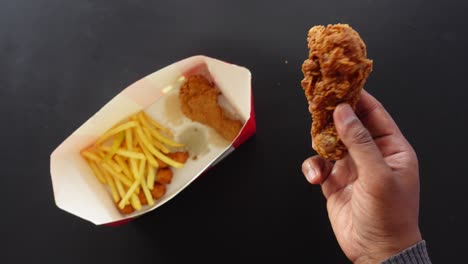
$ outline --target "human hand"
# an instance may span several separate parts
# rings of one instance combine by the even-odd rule
[[[346,255],[353,263],[378,263],[422,240],[418,224],[419,198],[419,177],[417,156],[411,146],[404,137],[391,117],[377,100],[367,92],[361,91],[361,98],[356,107],[356,115],[348,104],[341,104],[335,109],[333,117],[339,137],[349,150],[344,158],[334,163],[327,161],[319,156],[314,156],[304,161],[302,165],[302,170],[308,181],[312,184],[321,184],[322,191],[327,200],[327,208],[331,224],[339,244]]]

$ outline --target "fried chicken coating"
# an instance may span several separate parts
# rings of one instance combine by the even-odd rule
[[[235,139],[242,127],[243,123],[238,120],[234,120],[228,117],[223,109],[218,105],[218,96],[220,95],[220,91],[206,78],[200,75],[193,75],[195,76],[190,76],[180,89],[179,97],[182,112],[189,118],[194,121],[207,125],[213,128],[226,139],[230,141]]]
[[[170,168],[167,168],[163,169],[158,169],[156,176],[157,183],[158,182],[162,184],[170,184],[172,180],[173,176],[173,173],[171,169]]]
[[[168,157],[177,162],[185,164],[189,157],[189,153],[187,151],[183,152],[181,151],[176,152],[168,153],[167,156]],[[168,164],[158,159],[157,160],[160,169],[164,168],[168,168],[169,166]]]
[[[134,212],[135,211],[133,207],[131,206],[133,205],[127,204],[129,205],[125,205],[125,206],[122,210],[118,205],[118,203],[116,203],[116,206],[121,213],[124,214],[130,214]]]
[[[341,103],[348,103],[354,110],[360,93],[372,69],[373,62],[367,58],[366,46],[356,31],[346,24],[327,25],[327,27],[315,26],[310,29],[307,37],[309,53],[309,58],[303,62],[302,69],[305,78],[300,82],[309,104],[309,110],[313,118],[311,133],[313,140],[313,148],[319,155],[329,160],[339,160],[346,154],[346,148],[338,137],[333,120],[333,113],[336,106]]]
[[[179,152],[174,152],[167,154],[168,157],[180,163],[181,163],[185,164],[189,157],[189,153],[186,151],[177,151]]]
[[[138,197],[140,201],[140,202],[142,205],[146,205],[148,204],[148,200],[147,200],[145,195],[143,191],[140,191],[139,195],[138,193]]]
[[[158,183],[160,182],[155,182],[153,190],[151,190],[151,195],[152,193],[153,198],[157,200],[163,197],[166,192],[166,185],[164,184]]]

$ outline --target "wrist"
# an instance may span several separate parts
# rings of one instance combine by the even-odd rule
[[[374,245],[366,250],[364,250],[368,252],[361,256],[352,263],[357,264],[362,264],[381,263],[386,260],[393,256],[398,254],[403,251],[417,244],[422,241],[422,237],[419,230],[413,234],[407,234],[403,236],[400,236],[391,242],[383,242],[385,243],[374,242]]]
[[[426,244],[423,239],[414,245],[383,261],[382,264],[393,264],[404,263],[425,264],[430,264],[431,262],[427,250]]]

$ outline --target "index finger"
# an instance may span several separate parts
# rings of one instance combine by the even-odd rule
[[[366,91],[362,90],[360,94],[360,99],[357,104],[355,112],[363,124],[369,131],[372,137],[376,138],[398,133],[400,132],[399,129],[394,121],[384,108],[380,102]]]
[[[362,90],[360,94],[360,99],[357,104],[355,112],[363,124],[368,130],[381,150],[383,155],[392,154],[405,150],[401,147],[407,147],[409,143],[405,139],[397,125],[393,119],[378,100],[366,91]],[[378,142],[387,142],[383,146]]]

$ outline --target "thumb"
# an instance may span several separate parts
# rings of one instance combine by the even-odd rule
[[[336,128],[339,136],[341,140],[348,149],[349,154],[359,168],[377,168],[385,165],[382,154],[376,145],[371,135],[361,122],[352,109],[349,104],[341,104],[336,107],[333,115]]]

